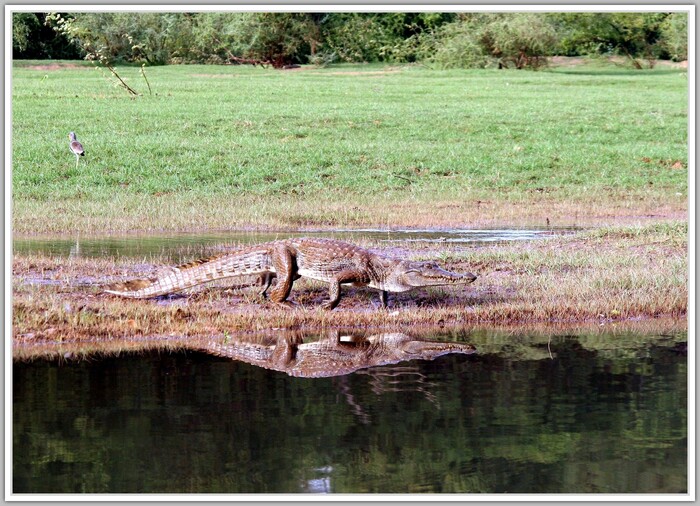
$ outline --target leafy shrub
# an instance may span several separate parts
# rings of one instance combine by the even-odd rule
[[[236,57],[268,63],[278,68],[293,63],[305,62],[306,55],[314,52],[320,38],[319,32],[313,16],[307,13],[241,13],[234,21],[235,25],[232,52]]]
[[[541,14],[525,13],[500,15],[489,23],[485,24],[481,31],[479,40],[484,52],[497,61],[499,67],[531,68],[536,69],[546,64],[546,57],[554,52],[559,39],[554,29]]]
[[[57,30],[64,34],[89,56],[96,55],[110,62],[146,62],[150,64],[164,64],[169,62],[174,54],[191,44],[190,30],[183,20],[185,14],[177,13],[82,13],[73,17],[51,16]]]
[[[669,13],[646,13],[624,12],[621,13],[568,13],[558,15],[559,22],[566,28],[567,33],[564,39],[564,45],[570,48],[579,48],[582,53],[591,52],[598,54],[615,54],[624,56],[634,68],[643,69],[642,59],[647,60],[648,66],[653,67],[656,58],[663,55],[663,49],[660,44],[661,34],[661,24]]]
[[[626,56],[634,67],[641,68],[644,58],[651,66],[656,58],[669,57],[678,60],[687,58],[687,13],[441,13],[437,12],[409,13],[295,13],[235,12],[209,13],[90,12],[61,15],[13,13],[13,55],[24,57],[74,57],[80,54],[102,58],[109,62],[123,61],[154,64],[177,63],[264,63],[279,67],[293,63],[327,64],[334,61],[365,62],[421,62],[441,68],[466,67],[537,68],[546,63],[548,55],[617,54]],[[44,18],[57,29],[58,35],[47,27]]]
[[[468,18],[451,23],[442,26],[436,30],[424,33],[409,39],[403,44],[403,49],[408,54],[413,53],[418,61],[440,68],[479,68],[486,67],[491,61],[479,42],[476,23]]]
[[[397,41],[395,36],[385,28],[377,14],[353,13],[339,13],[328,20],[324,27],[325,37],[324,43],[329,50],[336,54],[340,60],[348,62],[365,62],[386,60],[390,50]]]
[[[192,26],[192,42],[188,51],[173,55],[176,60],[186,62],[200,62],[214,64],[222,64],[230,61],[230,52],[235,43],[239,25],[241,13],[229,13],[224,12],[220,13],[193,14]]]
[[[68,39],[61,34],[57,34],[46,22],[47,13],[34,13],[14,12],[12,20],[12,26],[13,58],[30,58],[73,59],[81,57],[79,49],[70,43]]]
[[[660,44],[673,61],[680,61],[687,60],[688,56],[687,52],[688,38],[688,13],[671,13],[661,24],[661,35]]]
[[[457,21],[443,25],[436,30],[422,34],[406,42],[403,49],[410,47],[415,53],[417,59],[442,68],[476,68],[489,66],[524,68],[538,68],[546,63],[546,57],[554,52],[558,41],[557,33],[542,15],[527,13],[509,13],[507,14],[463,14]]]
[[[35,13],[13,13],[13,51],[22,53],[28,49],[32,36],[33,32],[37,31],[40,27],[39,21]]]

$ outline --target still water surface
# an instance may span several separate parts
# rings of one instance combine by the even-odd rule
[[[14,362],[13,367],[13,493],[31,492],[360,493],[552,493],[685,492],[687,488],[687,333],[668,335],[567,335],[543,336],[482,334],[465,331],[429,337],[474,345],[478,353],[454,353],[427,360],[414,360],[361,369],[333,377],[303,378],[229,357],[217,357],[203,351],[157,352],[77,360]]]
[[[327,237],[350,241],[363,238],[382,242],[390,246],[404,242],[449,243],[474,245],[498,242],[521,241],[546,238],[572,231],[568,229],[457,229],[440,231],[432,230],[399,230],[389,231],[374,229],[316,232],[243,232],[155,234],[143,235],[95,237],[54,237],[46,238],[22,237],[13,239],[13,253],[18,254],[38,253],[61,256],[110,257],[139,257],[160,256],[173,257],[183,253],[198,254],[213,246],[224,244],[253,244],[291,237],[312,236]]]

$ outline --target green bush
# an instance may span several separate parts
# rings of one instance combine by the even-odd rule
[[[626,57],[633,67],[639,69],[643,68],[642,60],[646,60],[650,67],[654,65],[655,59],[663,55],[663,48],[660,43],[662,22],[668,17],[669,13],[645,13],[624,12],[620,13],[569,13],[557,15],[557,19],[566,32],[562,44],[570,51],[574,48],[578,49],[580,54],[619,55]]]
[[[235,44],[242,13],[232,13],[221,13],[193,14],[192,31],[192,43],[188,50],[174,55],[175,62],[221,64],[230,61],[231,51]]]
[[[304,63],[310,53],[315,52],[320,36],[318,27],[313,16],[307,13],[241,13],[235,20],[232,54],[243,59],[258,61],[271,64],[275,67],[279,68],[292,63]]]
[[[13,51],[21,53],[27,50],[31,42],[33,33],[39,30],[40,24],[35,13],[13,13]]]
[[[339,13],[328,20],[324,27],[325,35],[324,43],[328,49],[336,54],[341,61],[350,62],[369,62],[386,60],[391,49],[398,40],[380,21],[379,15],[359,13]]]
[[[409,54],[413,53],[418,61],[440,68],[484,68],[490,63],[490,59],[479,42],[476,23],[467,18],[443,26],[433,31],[427,32],[407,40],[402,49]]]
[[[416,62],[416,44],[420,35],[433,31],[457,18],[457,14],[436,12],[408,13],[394,12],[396,13],[334,13],[325,15],[321,24],[323,44],[327,52],[335,54],[341,61],[356,62],[391,61],[402,62]]]
[[[688,13],[671,13],[661,24],[661,35],[660,44],[673,61],[680,61],[687,60],[688,30]]]
[[[74,57],[82,55],[105,62],[130,62],[155,64],[178,63],[261,63],[280,67],[294,63],[327,64],[334,61],[363,62],[421,62],[441,68],[464,67],[539,68],[552,54],[573,55],[589,54],[626,56],[632,65],[641,69],[645,59],[651,67],[657,58],[687,59],[687,13],[438,13],[348,13],[238,12],[218,13],[86,12],[67,15],[13,13],[13,56],[18,57]],[[56,28],[56,34],[44,21]]]
[[[277,67],[296,62],[304,62],[308,54],[314,52],[319,43],[320,34],[312,14],[300,13],[81,13],[72,18],[54,16],[55,26],[86,53],[90,59],[97,57],[109,62],[118,62],[122,61],[155,64],[199,62],[222,63],[241,60],[272,64]]]
[[[443,25],[436,30],[420,34],[407,40],[403,45],[404,54],[415,54],[416,59],[441,68],[477,68],[491,66],[502,68],[538,68],[546,63],[546,57],[552,54],[557,46],[558,38],[556,31],[543,15],[528,13],[510,13],[506,14],[462,14],[457,21]]]
[[[75,59],[81,57],[80,51],[63,35],[55,32],[51,27],[46,24],[47,13],[32,13],[16,12],[12,15],[13,59]]]
[[[497,62],[500,67],[531,68],[536,69],[546,64],[546,57],[554,53],[558,42],[558,36],[551,24],[549,24],[543,15],[531,13],[501,14],[481,28],[479,41],[484,52]]]
[[[145,62],[151,64],[164,64],[170,62],[173,55],[192,44],[187,23],[182,21],[186,14],[176,13],[82,13],[69,18],[58,15],[51,16],[57,30],[64,34],[87,54],[90,59],[102,58],[110,62]]]

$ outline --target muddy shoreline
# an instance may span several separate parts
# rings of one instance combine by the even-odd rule
[[[272,329],[305,330],[334,328],[395,329],[470,327],[536,326],[547,330],[565,326],[599,326],[673,320],[676,327],[687,325],[687,225],[681,222],[585,231],[549,239],[474,247],[453,244],[409,243],[391,247],[371,240],[358,241],[360,245],[384,254],[421,260],[432,259],[454,272],[474,272],[479,277],[474,284],[459,288],[431,288],[390,295],[388,310],[379,309],[376,290],[346,287],[340,304],[334,311],[325,311],[319,306],[328,296],[327,284],[302,279],[295,282],[290,299],[297,305],[291,311],[259,298],[253,279],[237,278],[199,286],[181,294],[143,300],[124,299],[102,293],[105,284],[156,275],[168,262],[133,259],[62,257],[42,255],[15,255],[13,263],[13,348],[18,349],[40,343],[126,342],[154,337],[193,339],[205,336],[267,331]]]

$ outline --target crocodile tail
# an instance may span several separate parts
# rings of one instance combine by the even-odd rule
[[[228,277],[255,274],[262,274],[269,271],[268,263],[258,250],[254,252],[243,252],[236,254],[225,254],[193,261],[176,267],[172,267],[157,277],[148,279],[139,279],[110,285],[103,291],[107,293],[130,298],[143,298],[154,297],[180,291],[211,281]]]
[[[149,296],[147,295],[140,295],[150,292],[149,288],[153,288],[154,285],[158,283],[158,278],[152,278],[148,279],[140,279],[117,283],[110,284],[104,291],[106,293],[135,298]]]
[[[210,280],[216,279],[212,274],[215,272],[210,269],[185,270],[180,267],[171,267],[169,270],[154,278],[130,280],[125,282],[112,284],[105,289],[106,293],[117,295],[130,298],[143,298],[154,297],[180,291],[197,285]]]

